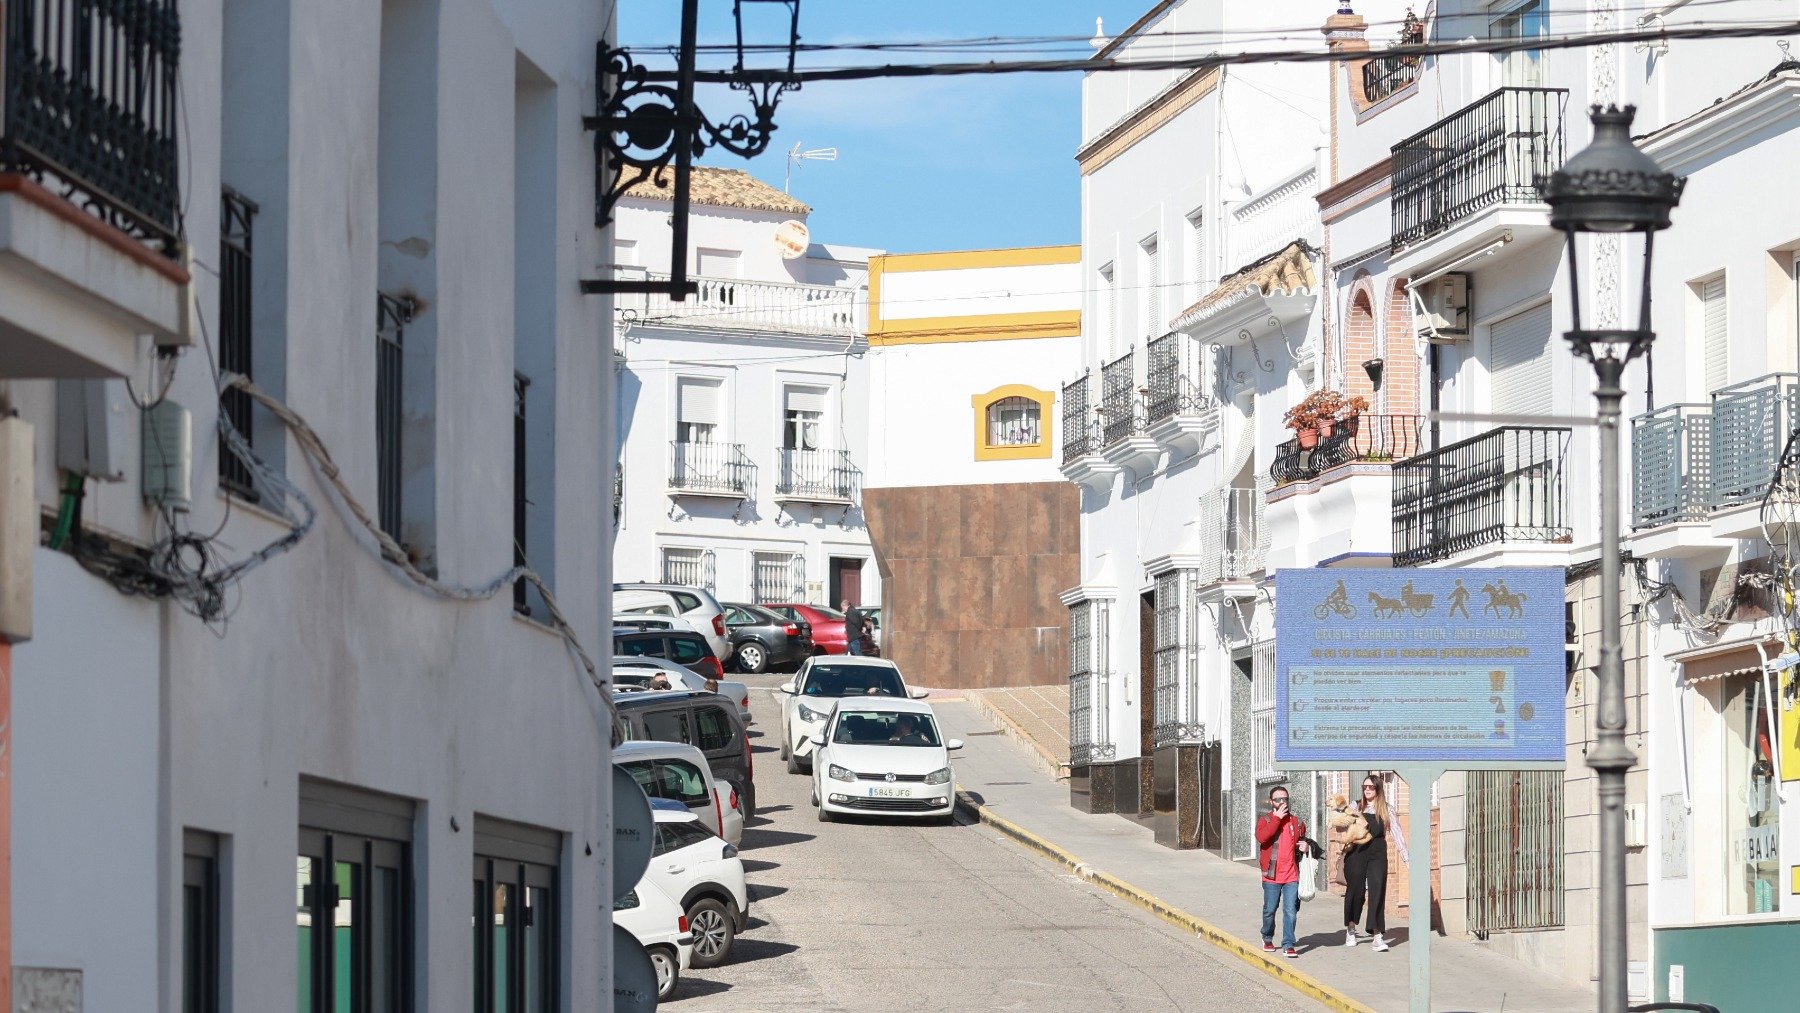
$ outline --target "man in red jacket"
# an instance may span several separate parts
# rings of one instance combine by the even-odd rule
[[[1283,914],[1283,948],[1288,959],[1298,957],[1295,935],[1298,906],[1298,853],[1308,849],[1305,823],[1289,811],[1289,793],[1286,787],[1278,785],[1271,789],[1269,796],[1270,809],[1258,819],[1254,832],[1259,845],[1259,865],[1262,872],[1263,900],[1262,935],[1264,952],[1273,952],[1276,948],[1273,940],[1275,911],[1279,904]]]

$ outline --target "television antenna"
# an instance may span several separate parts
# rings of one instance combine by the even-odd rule
[[[802,150],[802,142],[796,141],[795,145],[787,152],[786,171],[784,178],[784,193],[790,192],[791,176],[794,166],[804,160],[835,161],[838,157],[838,150],[834,147]]]

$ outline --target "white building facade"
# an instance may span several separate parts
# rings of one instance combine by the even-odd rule
[[[1261,487],[1279,437],[1280,413],[1303,389],[1319,359],[1317,182],[1326,135],[1325,70],[1319,66],[1264,65],[1188,71],[1150,70],[1092,74],[1084,83],[1082,168],[1084,375],[1070,378],[1061,391],[1062,470],[1082,493],[1080,576],[1061,596],[1070,611],[1071,789],[1077,807],[1153,818],[1158,842],[1171,847],[1205,847],[1233,860],[1253,856],[1253,800],[1288,777],[1272,765],[1273,629]],[[1210,37],[1236,49],[1244,35],[1280,27],[1283,15],[1251,4],[1161,3],[1116,37],[1095,39],[1099,56],[1130,61],[1195,49]],[[1291,784],[1299,812],[1311,812],[1311,777]]]
[[[614,499],[614,572],[619,580],[665,581],[705,587],[726,601],[879,604],[881,591],[863,514],[862,489],[870,458],[866,321],[868,250],[817,244],[779,245],[777,231],[806,222],[807,206],[738,169],[696,168],[688,263],[699,290],[686,300],[625,295],[616,304],[617,435],[620,467]],[[669,259],[668,202],[646,184],[628,193],[620,208],[614,252],[622,276],[655,274]]]
[[[7,8],[6,49],[56,67],[78,50],[73,25],[133,73],[30,81],[9,64],[0,172],[0,507],[5,601],[0,680],[12,693],[0,740],[10,794],[10,999],[27,1009],[439,1009],[465,1005],[511,967],[506,1009],[605,1009],[612,984],[609,714],[598,680],[571,652],[570,638],[592,651],[604,629],[609,533],[594,513],[612,471],[607,299],[579,293],[606,253],[594,221],[593,70],[614,18],[610,3],[397,0],[374,4],[145,0],[104,6],[51,2]],[[86,88],[118,100],[109,138],[26,121],[27,110],[79,106]],[[507,586],[522,543],[568,623],[553,622],[544,595]],[[231,373],[249,378],[270,400],[220,389]],[[221,412],[243,433],[244,445],[221,442]]]

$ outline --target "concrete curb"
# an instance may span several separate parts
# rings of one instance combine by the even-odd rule
[[[1341,1013],[1376,1013],[1372,1008],[1334,989],[1295,968],[1283,958],[1272,958],[1257,948],[1195,916],[1172,906],[1143,890],[1110,874],[1095,869],[1068,851],[993,813],[959,787],[956,792],[957,808],[975,821],[984,823],[1028,849],[1066,868],[1079,877],[1171,924],[1188,931],[1290,987]]]
[[[1069,777],[1069,765],[1059,760],[1022,726],[1001,709],[993,705],[981,694],[966,697],[983,715],[1002,727],[1008,736],[1026,745],[1041,762],[1055,780],[1062,781]]]

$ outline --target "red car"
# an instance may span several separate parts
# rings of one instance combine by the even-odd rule
[[[803,620],[811,625],[813,642],[816,653],[843,655],[847,653],[845,629],[845,614],[837,610],[823,606],[795,603],[774,603],[761,606],[793,622]],[[870,645],[865,635],[865,653]]]

